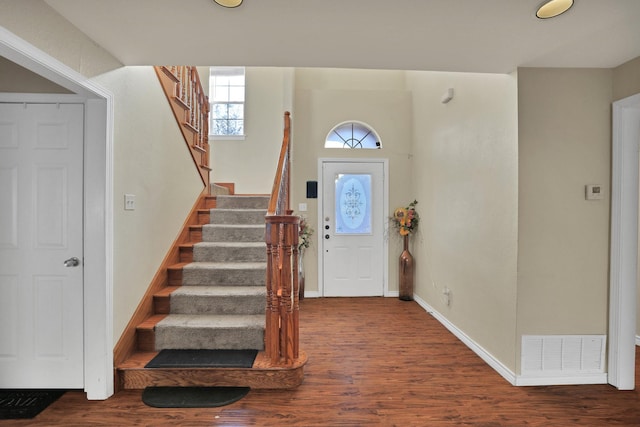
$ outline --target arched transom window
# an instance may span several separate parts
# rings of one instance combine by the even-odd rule
[[[381,142],[380,138],[373,128],[364,123],[355,121],[347,121],[339,124],[332,129],[327,136],[325,142],[325,148],[367,149],[381,149]]]

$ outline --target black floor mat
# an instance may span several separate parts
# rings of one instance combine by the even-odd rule
[[[257,350],[162,350],[144,367],[149,368],[172,368],[176,367],[185,368],[212,367],[239,368],[251,368],[258,352]]]
[[[204,408],[217,407],[227,405],[237,401],[246,396],[250,390],[248,387],[147,387],[143,392],[142,399],[145,404],[152,407],[163,408]]]
[[[66,390],[40,389],[0,389],[0,419],[24,419],[33,418],[64,394]]]

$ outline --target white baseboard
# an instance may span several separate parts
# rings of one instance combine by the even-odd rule
[[[636,335],[635,340],[636,346],[640,346],[640,336],[638,335]]]
[[[607,373],[585,373],[570,375],[561,375],[529,376],[517,375],[498,360],[481,346],[474,341],[462,331],[450,322],[441,314],[435,310],[421,298],[414,296],[415,301],[459,339],[500,375],[511,384],[515,386],[536,386],[559,385],[603,384],[607,384]],[[636,339],[640,346],[640,335]]]
[[[304,293],[304,297],[307,298],[319,298],[323,296],[321,295],[320,295],[319,291],[305,291]],[[397,291],[390,291],[385,294],[384,297],[397,297],[399,296],[399,292]]]
[[[521,375],[516,378],[516,383],[513,385],[520,386],[539,386],[562,385],[576,385],[599,384],[607,384],[608,377],[606,373],[597,373],[593,374],[562,375],[552,376],[533,376]]]
[[[422,299],[417,296],[414,296],[415,301],[437,320],[466,345],[499,374],[512,385],[516,385],[516,375],[482,347],[476,343],[462,331],[450,322],[442,315],[434,309]]]
[[[318,291],[305,291],[304,294],[304,298],[318,298],[321,296]]]

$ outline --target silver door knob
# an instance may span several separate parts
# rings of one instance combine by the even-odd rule
[[[80,261],[77,257],[73,257],[64,261],[64,266],[67,267],[76,267],[80,265]]]

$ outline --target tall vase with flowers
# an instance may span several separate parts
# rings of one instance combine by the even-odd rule
[[[305,250],[311,245],[311,237],[314,231],[312,227],[310,227],[305,217],[300,217],[298,244],[298,268],[299,290],[299,299],[300,301],[304,299],[305,277],[303,259]]]
[[[403,238],[403,250],[399,259],[399,299],[407,301],[413,300],[414,277],[414,261],[413,257],[409,251],[409,236],[417,230],[420,218],[418,213],[415,208],[418,202],[415,200],[407,205],[409,206],[396,208],[392,217],[391,222],[393,226]]]

